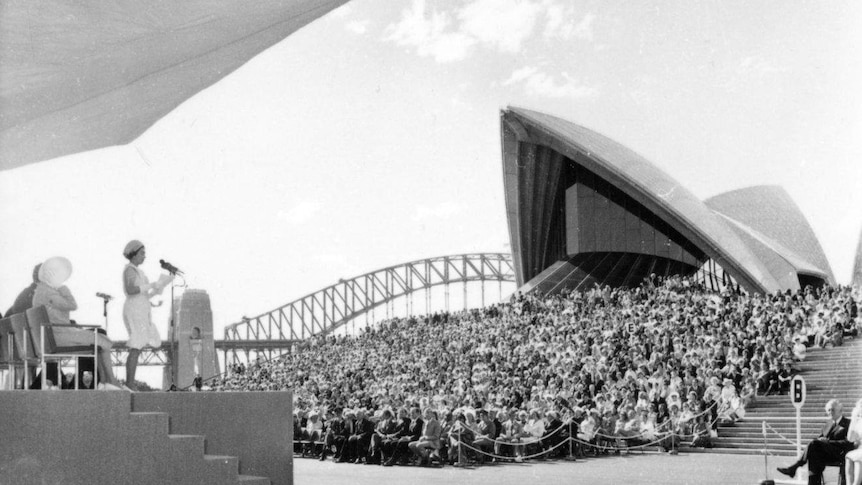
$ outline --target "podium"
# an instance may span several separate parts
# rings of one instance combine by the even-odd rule
[[[219,374],[219,368],[214,344],[212,310],[209,296],[205,290],[197,289],[188,289],[174,299],[173,328],[169,329],[169,341],[171,345],[171,365],[165,367],[165,374],[163,378],[163,388],[167,389],[173,384],[182,389],[193,385],[196,377],[200,376],[204,380]]]

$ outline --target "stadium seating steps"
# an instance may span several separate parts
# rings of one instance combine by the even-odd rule
[[[809,351],[806,360],[799,364],[800,374],[806,382],[807,396],[801,412],[802,418],[801,430],[802,446],[819,435],[821,429],[827,419],[824,409],[826,402],[831,399],[839,399],[844,406],[844,413],[847,417],[855,402],[862,396],[862,338],[856,338],[839,347],[828,349],[813,349]],[[762,428],[764,421],[787,439],[781,437],[771,430],[767,431],[767,448],[772,455],[796,456],[796,410],[788,394],[761,397],[747,406],[745,420],[718,428],[718,438],[713,440],[714,449],[686,449],[686,451],[701,452],[747,454],[762,454],[764,447]]]

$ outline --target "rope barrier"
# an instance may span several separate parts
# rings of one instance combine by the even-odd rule
[[[560,431],[570,423],[572,419],[569,419],[558,427],[558,428],[550,432],[545,432],[540,438],[532,437],[531,443],[540,441],[545,439],[555,434]],[[512,443],[509,441],[504,441],[496,439],[489,438],[491,442],[495,444],[499,444],[503,445]],[[477,431],[467,427],[475,433]]]
[[[512,457],[505,456],[487,452],[483,450],[476,448],[469,444],[461,441],[460,445],[462,445],[466,448],[483,455],[497,459],[511,459]],[[519,458],[526,459],[530,459],[550,453],[559,448],[567,443],[568,439],[565,439],[552,447],[535,454],[529,455],[523,455]],[[513,446],[525,446],[529,444],[539,443],[535,441],[530,443],[520,443],[520,444],[509,442],[505,444]]]
[[[526,459],[546,454],[568,443],[576,443],[602,450],[624,451],[651,447],[675,438],[682,440],[692,439],[704,433],[679,433],[672,431],[660,432],[660,428],[673,423],[669,420],[659,425],[655,431],[659,436],[650,439],[645,443],[621,446],[615,445],[611,446],[582,440],[573,436],[568,437],[548,450],[522,458]],[[539,443],[559,432],[565,427],[570,427],[573,421],[569,419],[554,430],[544,434],[541,438],[531,437],[524,441],[519,438],[517,442],[488,438],[488,442],[496,446],[509,446],[516,447]],[[643,438],[650,431],[645,431],[634,435],[628,436],[607,435],[602,433],[594,433],[594,437],[601,438],[605,441],[624,442]],[[460,445],[487,456],[495,458],[510,458],[482,451],[461,440],[460,431],[457,440],[460,451]],[[716,403],[712,405],[702,412],[692,417],[692,419],[707,414]],[[709,430],[721,419],[717,417],[706,424]]]
[[[687,421],[690,421],[704,415],[708,412],[710,412],[712,408],[716,407],[718,403],[714,401],[711,405],[710,405],[703,411],[688,418]],[[669,419],[656,425],[656,431],[665,426],[671,425],[672,421]],[[608,438],[617,438],[617,436],[612,435],[608,435],[601,433],[596,433],[596,436],[600,436]],[[649,432],[647,431],[643,431],[636,435],[633,435],[632,438],[639,437]],[[710,426],[716,422],[716,420],[712,422]]]
[[[763,425],[770,430],[775,434],[790,444],[795,446],[797,444],[796,441],[793,441],[789,439],[785,436],[779,432],[767,422],[763,421]]]

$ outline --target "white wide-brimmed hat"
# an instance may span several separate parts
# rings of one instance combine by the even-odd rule
[[[58,288],[70,278],[72,271],[72,264],[66,257],[58,256],[47,259],[40,267],[38,276],[40,281],[54,288]]]

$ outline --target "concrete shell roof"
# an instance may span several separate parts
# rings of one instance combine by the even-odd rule
[[[716,214],[694,195],[666,173],[644,158],[626,147],[602,135],[583,127],[550,115],[520,108],[511,107],[502,112],[502,121],[512,127],[521,142],[543,144],[560,152],[612,183],[673,226],[726,270],[748,291],[771,292],[783,289],[781,284],[754,253],[740,238],[723,218]]]
[[[704,201],[710,209],[723,215],[754,236],[783,258],[800,272],[821,277],[831,284],[835,283],[831,267],[813,230],[789,194],[780,186],[766,185],[743,188],[719,194]]]

